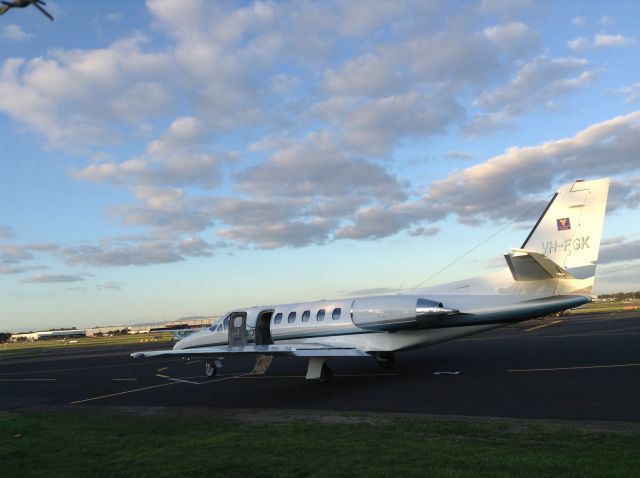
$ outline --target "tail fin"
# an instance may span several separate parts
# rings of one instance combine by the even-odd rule
[[[606,179],[579,181],[560,187],[523,244],[521,249],[542,254],[569,273],[566,279],[559,280],[556,294],[571,293],[591,293],[594,282],[610,180]]]

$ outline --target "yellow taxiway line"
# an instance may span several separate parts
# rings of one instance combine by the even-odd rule
[[[526,332],[530,332],[536,330],[546,327],[563,322],[563,320],[556,320],[551,322],[542,324],[525,330]]]
[[[123,364],[103,365],[82,367],[66,368],[57,369],[41,370],[21,372],[6,372],[0,373],[0,376],[19,375],[61,372],[74,371],[87,370],[107,368],[124,367],[139,366],[141,363],[127,363]],[[171,360],[168,362],[182,362],[181,358],[176,360]]]
[[[635,367],[640,366],[640,363],[630,363],[628,364],[614,364],[606,365],[584,366],[567,367],[549,368],[527,369],[515,369],[507,370],[507,372],[517,373],[520,372],[533,372],[556,371],[576,370],[593,369],[615,368],[628,367]]]
[[[146,390],[168,386],[175,385],[179,382],[167,382],[158,385],[150,386],[131,390],[110,394],[99,396],[81,400],[74,401],[69,403],[70,405],[82,403],[113,397]]]

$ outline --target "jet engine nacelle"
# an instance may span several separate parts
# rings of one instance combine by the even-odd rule
[[[361,328],[371,330],[397,330],[427,328],[442,320],[445,316],[459,312],[455,310],[444,308],[442,303],[433,300],[412,296],[384,296],[361,298],[354,301],[352,307],[352,320],[355,325]]]

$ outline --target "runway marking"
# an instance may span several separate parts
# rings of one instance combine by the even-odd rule
[[[186,365],[190,365],[194,364],[199,363],[202,361],[200,360],[196,360],[194,361],[189,361],[184,364]]]
[[[563,320],[556,320],[554,321],[536,326],[525,330],[527,332],[529,332],[546,327],[563,322]]]
[[[230,375],[223,378],[213,379],[197,382],[198,381],[188,380],[190,378],[205,378],[205,376],[185,377],[176,378],[172,377],[169,378],[170,381],[195,385],[204,385],[225,380],[240,379],[304,379],[306,375],[267,375],[248,373],[246,374],[234,375]],[[378,376],[398,376],[400,373],[367,373],[365,374],[337,374],[333,377],[355,377]]]
[[[135,378],[113,378],[112,381],[136,381],[139,379]]]
[[[572,370],[595,369],[613,368],[630,367],[635,367],[640,366],[640,363],[631,363],[629,364],[616,364],[606,365],[586,366],[566,367],[550,368],[528,369],[515,369],[507,370],[507,372],[532,372],[555,371]]]
[[[171,378],[170,376],[162,374],[155,374],[156,377],[165,378]]]
[[[175,382],[186,383],[195,385],[199,385],[203,384],[201,382],[197,382],[185,379],[175,378],[170,378],[168,379]]]
[[[81,400],[74,401],[69,403],[70,405],[82,403],[113,397],[146,390],[151,389],[163,387],[173,385],[175,385],[179,382],[165,382],[165,383],[157,385],[140,388],[111,394],[99,396]]]
[[[537,339],[560,338],[590,337],[605,336],[617,336],[640,335],[640,331],[638,332],[631,332],[617,333],[613,332],[609,333],[599,333],[597,332],[581,334],[544,335],[512,335],[505,337],[490,337],[458,339],[456,340],[457,342],[468,341],[487,341],[498,340]]]
[[[156,372],[160,372],[168,369],[169,367],[167,366],[165,367],[163,367],[156,370]]]
[[[43,378],[41,379],[38,378],[34,379],[0,379],[0,382],[31,382],[50,381],[55,381],[58,379],[52,378]]]
[[[16,375],[45,373],[64,372],[71,371],[86,370],[106,368],[119,367],[139,366],[142,364],[139,362],[137,363],[116,364],[110,365],[103,365],[84,367],[70,368],[58,369],[46,370],[42,370],[23,372],[12,372],[0,373],[0,376]],[[181,360],[171,360],[170,363],[177,362],[181,362]]]

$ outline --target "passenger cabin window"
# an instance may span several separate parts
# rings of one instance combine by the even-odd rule
[[[294,323],[296,318],[296,312],[291,312],[288,316],[288,323]]]
[[[341,308],[335,308],[333,311],[332,315],[332,319],[335,320],[339,320],[340,318],[341,312]]]
[[[325,311],[324,309],[320,309],[317,313],[316,318],[317,321],[323,321],[325,317]]]
[[[283,316],[282,313],[277,313],[275,316],[274,320],[274,324],[280,324],[282,321]]]
[[[230,318],[228,317],[227,316],[224,320],[223,324],[224,326],[224,330],[228,330],[229,326]]]
[[[310,311],[308,310],[306,311],[304,311],[302,315],[302,322],[308,322],[310,317]]]

